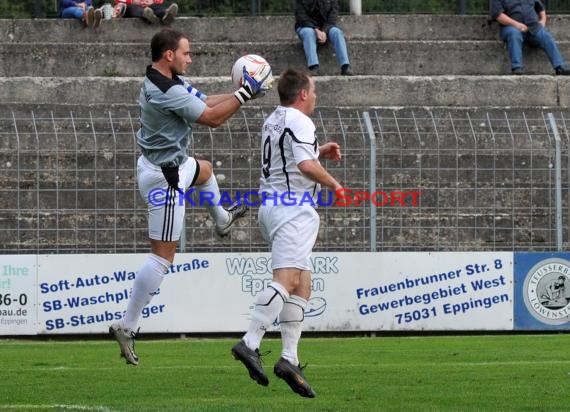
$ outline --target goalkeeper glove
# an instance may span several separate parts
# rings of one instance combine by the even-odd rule
[[[255,95],[266,90],[271,87],[271,84],[273,80],[270,65],[263,65],[256,75],[250,76],[244,65],[243,70],[243,86],[238,89],[234,94],[240,103],[243,104],[247,101],[253,98],[262,97]],[[264,87],[264,84],[269,80],[268,87]]]
[[[179,182],[179,166],[175,166],[171,167],[167,166],[162,166],[161,169],[164,176],[169,186],[177,190],[178,191],[179,190],[178,186]]]

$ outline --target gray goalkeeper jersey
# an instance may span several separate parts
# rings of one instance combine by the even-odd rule
[[[152,163],[159,166],[174,166],[182,164],[187,158],[187,149],[192,128],[192,124],[200,117],[206,107],[205,101],[207,96],[192,88],[186,80],[179,76],[175,76],[171,79],[164,76],[152,66],[148,66],[139,97],[140,115],[140,128],[136,134],[137,142],[141,149],[144,156]]]

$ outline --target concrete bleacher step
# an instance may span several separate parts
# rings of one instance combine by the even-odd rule
[[[338,107],[372,106],[377,107],[425,106],[430,107],[568,107],[568,85],[566,79],[552,76],[553,71],[543,53],[538,50],[525,50],[525,76],[515,79],[510,77],[507,53],[498,37],[497,24],[489,25],[485,16],[381,15],[364,16],[342,16],[340,21],[347,34],[352,64],[358,76],[349,79],[338,76],[338,65],[330,47],[320,52],[322,75],[318,80],[319,106]],[[99,30],[83,29],[78,21],[56,19],[0,20],[0,90],[5,102],[15,105],[85,105],[107,107],[136,105],[139,85],[149,58],[149,40],[159,27],[146,24],[139,19],[128,19],[105,22]],[[288,65],[305,66],[301,44],[293,31],[294,16],[212,18],[180,17],[173,26],[187,32],[192,40],[193,63],[188,72],[189,79],[209,94],[232,91],[233,87],[229,80],[230,67],[239,55],[252,52],[264,55],[271,63],[277,76]],[[564,54],[570,55],[570,32],[565,29],[570,21],[570,16],[550,16],[549,27],[557,39]],[[273,94],[252,104],[263,107],[276,105],[277,97]]]
[[[432,75],[510,75],[510,65],[503,43],[499,41],[449,41],[417,40],[399,41],[355,40],[350,43],[350,55],[354,72],[359,75],[427,76]],[[150,62],[149,48],[147,43],[122,43],[118,42],[86,44],[74,42],[42,43],[17,43],[1,42],[0,47],[0,76],[8,77],[19,76],[58,77],[91,76],[123,77],[144,76],[146,67]],[[274,74],[279,75],[287,66],[306,67],[305,60],[301,45],[298,41],[293,40],[286,42],[208,42],[192,43],[192,61],[187,72],[188,76],[228,76],[236,59],[245,54],[251,53],[264,56],[272,66]],[[524,55],[525,74],[555,74],[553,69],[542,51],[530,48]],[[340,69],[332,48],[326,45],[320,53],[321,74],[326,75],[340,75]],[[570,42],[559,42],[559,48],[564,55],[570,56]]]
[[[414,14],[406,15],[379,14],[381,15],[339,16],[339,24],[344,30],[349,41],[356,40],[426,40],[434,41],[443,40],[470,40],[477,41],[498,39],[498,27],[496,23],[489,24],[487,16],[429,15]],[[59,19],[44,19],[22,20],[0,19],[0,35],[4,42],[49,42],[54,43],[73,40],[79,43],[148,42],[154,33],[162,27],[147,24],[141,20],[135,18],[109,21],[103,21],[102,26],[97,30],[84,29],[79,21]],[[260,16],[258,17],[179,17],[171,26],[185,32],[193,42],[265,42],[298,40],[294,31],[294,16]],[[548,27],[558,41],[570,41],[570,33],[567,29],[570,19],[570,15],[549,15]]]
[[[570,107],[570,77],[542,75],[538,76],[356,76],[352,77],[322,76],[316,78],[317,90],[317,106],[322,107],[447,107],[560,107],[565,108]],[[55,104],[111,107],[115,105],[136,105],[142,77],[52,77],[48,78],[28,77],[0,77],[0,93],[11,106],[22,104],[46,105]],[[199,77],[191,78],[195,86],[207,94],[230,93],[234,88],[228,77],[219,77]],[[273,107],[278,103],[277,91],[273,90],[265,97],[248,103],[249,106]],[[530,97],[528,90],[534,91]]]

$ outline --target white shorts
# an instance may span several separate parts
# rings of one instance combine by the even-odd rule
[[[303,270],[311,270],[310,258],[319,230],[320,219],[318,214],[312,206],[301,206],[270,205],[259,207],[258,218],[262,235],[271,244],[272,256],[272,269],[287,268],[297,268]]]
[[[185,212],[185,200],[177,191],[169,187],[159,166],[153,164],[141,155],[138,160],[137,167],[137,177],[140,194],[147,206],[148,212],[149,237],[154,240],[167,241],[178,241],[183,227]],[[194,183],[199,172],[195,158],[189,157],[179,168],[179,187],[185,191]]]

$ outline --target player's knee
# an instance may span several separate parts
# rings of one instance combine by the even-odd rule
[[[212,164],[208,161],[204,160],[198,160],[199,165],[200,169],[199,175],[196,181],[196,184],[199,185],[206,182],[212,175],[213,173],[213,168]]]

